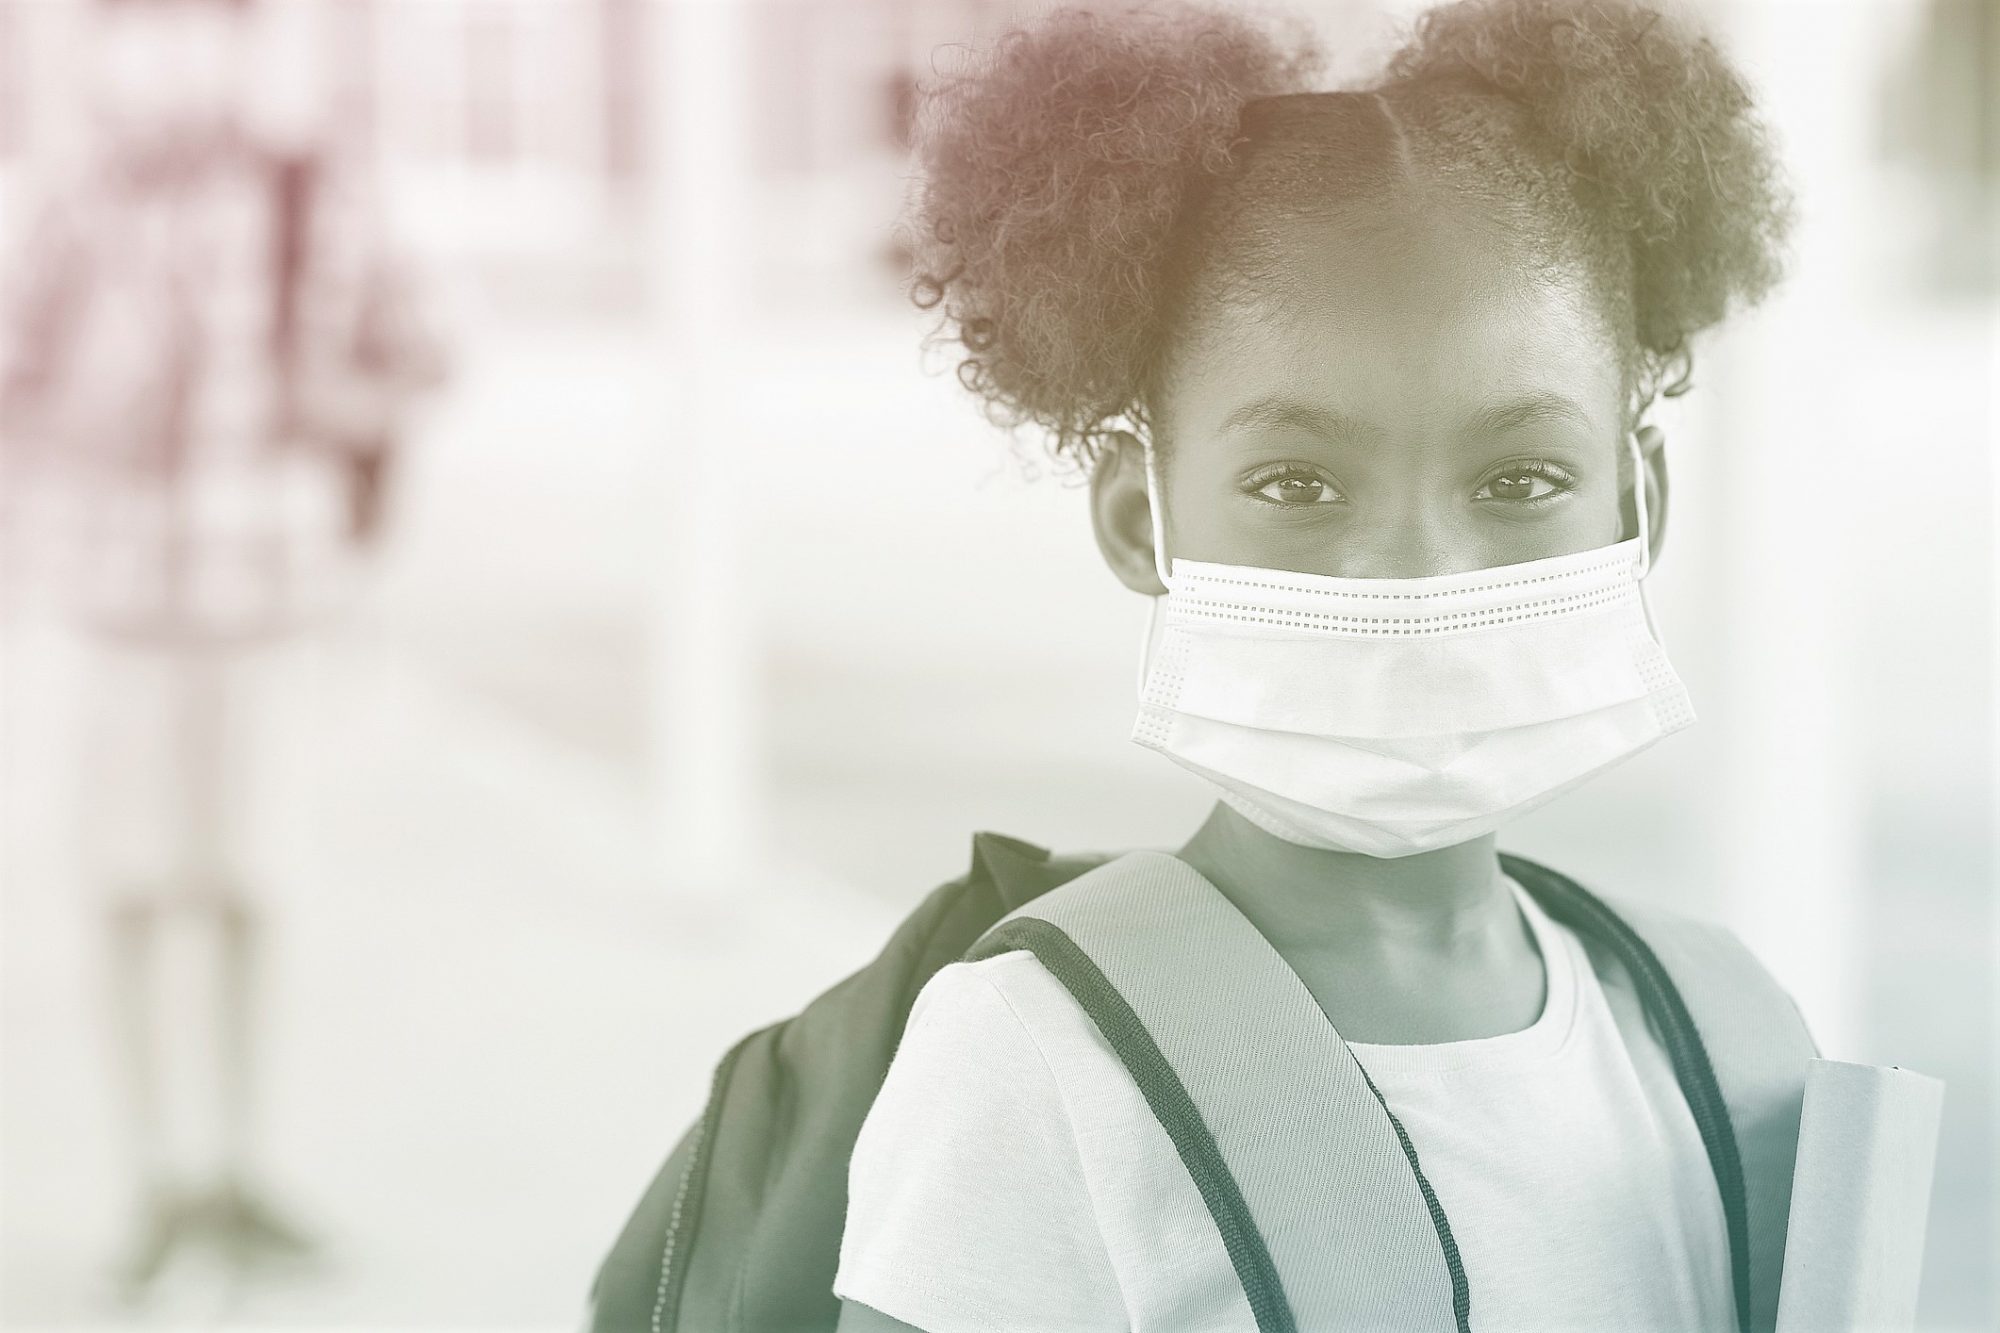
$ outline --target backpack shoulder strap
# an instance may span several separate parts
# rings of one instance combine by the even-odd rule
[[[1130,1072],[1200,1188],[1261,1330],[1331,1327],[1467,1330],[1471,1297],[1448,1225],[1402,1128],[1307,988],[1252,924],[1201,874],[1170,853],[1143,851],[1123,855],[1008,913],[965,954],[968,960],[1028,950],[1068,989]]]
[[[1733,933],[1719,925],[1619,896],[1596,896],[1562,874],[1521,856],[1501,853],[1503,868],[1527,888],[1551,915],[1576,930],[1596,952],[1609,951],[1628,970],[1665,1047],[1706,1146],[1722,1196],[1730,1243],[1739,1329],[1762,1333],[1774,1329],[1807,1062],[1819,1052],[1794,1001]]]
[[[1735,1133],[1744,1186],[1747,1237],[1748,1327],[1752,1333],[1769,1333],[1775,1325],[1808,1061],[1820,1054],[1797,1005],[1734,933],[1722,926],[1619,898],[1615,908],[1650,945],[1676,984],[1713,1067]]]

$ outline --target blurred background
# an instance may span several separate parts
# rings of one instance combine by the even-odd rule
[[[984,41],[1030,7],[959,0],[0,0],[0,404],[0,1325],[574,1328],[596,1265],[701,1101],[722,1050],[864,964],[925,892],[966,868],[972,831],[989,828],[1063,851],[1179,845],[1211,803],[1199,781],[1127,741],[1144,608],[1100,564],[1078,483],[983,421],[907,300],[896,234],[915,85],[952,44]],[[1926,1330],[2000,1327],[1995,1280],[1995,425],[2000,405],[2000,3],[1987,0],[1714,0],[1701,8],[1760,90],[1803,201],[1790,284],[1696,349],[1693,393],[1662,405],[1676,488],[1653,604],[1703,722],[1510,830],[1501,841],[1602,889],[1670,902],[1732,924],[1794,993],[1828,1056],[1911,1067],[1948,1083],[1921,1312]],[[1308,4],[1344,78],[1370,75],[1418,4]]]

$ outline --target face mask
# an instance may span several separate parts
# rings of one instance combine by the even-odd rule
[[[1696,715],[1653,627],[1643,590],[1650,537],[1637,435],[1631,435],[1639,535],[1604,548],[1467,572],[1414,578],[1346,578],[1177,559],[1168,571],[1152,449],[1145,457],[1156,569],[1169,592],[1155,601],[1142,659],[1139,713],[1132,738],[1218,785],[1224,801],[1263,830],[1297,845],[1390,858],[1446,847],[1486,834],[1694,721]]]

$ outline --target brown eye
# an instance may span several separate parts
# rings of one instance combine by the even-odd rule
[[[1569,475],[1551,464],[1539,461],[1527,464],[1510,466],[1495,475],[1474,494],[1474,500],[1491,500],[1515,504],[1538,505],[1553,500],[1575,488],[1575,482]]]
[[[1495,499],[1522,500],[1534,498],[1552,492],[1555,488],[1535,474],[1528,472],[1503,474],[1490,484]],[[1539,493],[1533,489],[1538,483],[1547,488]]]
[[[1292,471],[1260,480],[1256,485],[1255,494],[1269,501],[1283,506],[1294,507],[1329,503],[1338,501],[1340,497],[1331,485],[1323,479],[1311,473]]]

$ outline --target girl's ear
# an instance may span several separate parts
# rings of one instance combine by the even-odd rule
[[[1657,426],[1647,425],[1637,431],[1641,455],[1645,465],[1642,482],[1647,488],[1646,495],[1649,532],[1649,563],[1657,564],[1662,549],[1667,520],[1668,480],[1663,432]]]
[[[1097,544],[1108,565],[1124,585],[1137,592],[1158,596],[1166,593],[1154,566],[1152,521],[1148,502],[1143,446],[1135,436],[1123,431],[1111,433],[1100,451],[1091,477],[1091,509]]]

